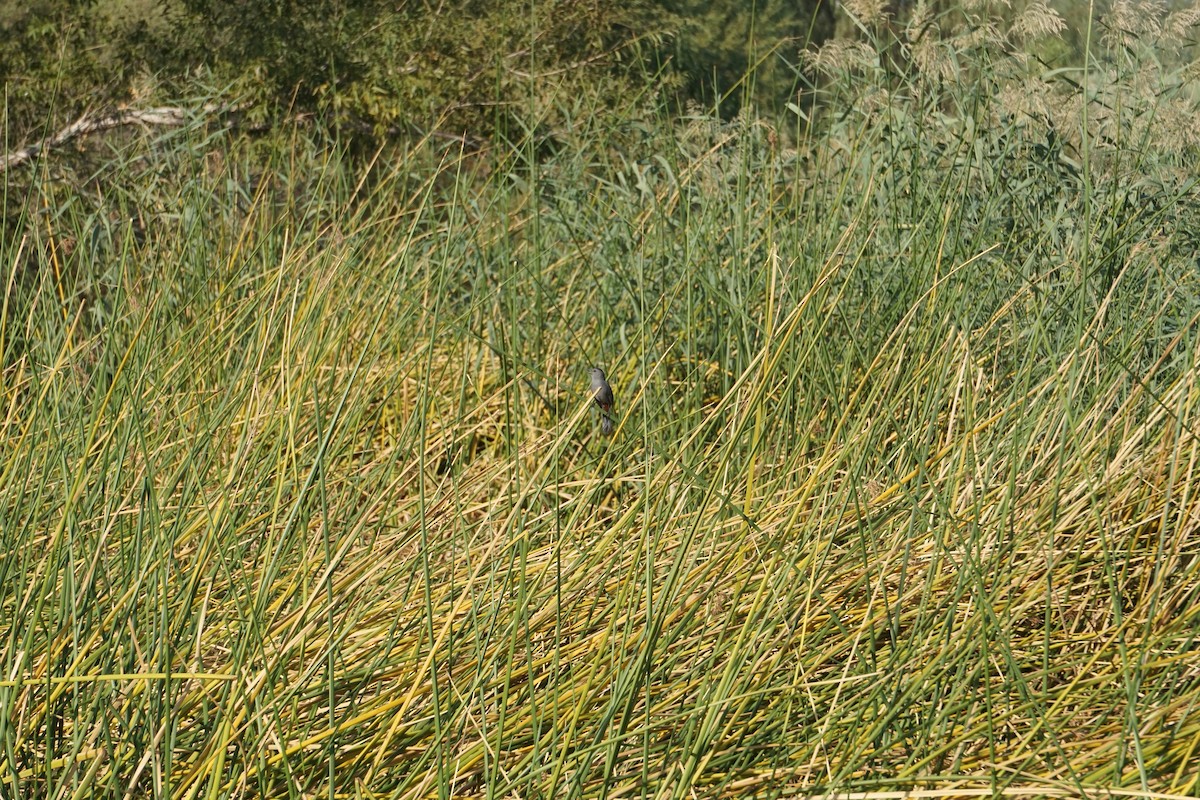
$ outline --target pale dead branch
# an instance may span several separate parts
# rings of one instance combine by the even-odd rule
[[[85,114],[52,136],[6,155],[0,161],[0,172],[31,160],[44,151],[52,149],[79,137],[128,125],[161,126],[176,126],[184,124],[197,113],[208,114],[221,108],[216,104],[207,104],[197,111],[174,107],[160,107],[141,110],[125,109],[100,115]]]

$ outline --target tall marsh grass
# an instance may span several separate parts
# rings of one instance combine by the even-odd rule
[[[249,142],[197,125],[128,142],[82,179],[43,158],[15,235],[2,242],[6,296],[0,316],[0,796],[57,798],[910,796],[1167,797],[1200,792],[1200,557],[1197,205],[1194,144],[1165,132],[1194,98],[1166,67],[1046,76],[993,42],[966,42],[946,18],[938,52],[900,72],[876,39],[819,62],[831,112],[797,111],[792,131],[747,118],[666,120],[653,107],[612,112],[561,102],[574,122],[547,151],[463,152],[433,140],[359,159],[306,129]],[[585,393],[592,364],[604,366],[617,393],[618,432],[604,439]]]

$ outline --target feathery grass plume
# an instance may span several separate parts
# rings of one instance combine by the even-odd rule
[[[985,50],[989,48],[999,49],[1004,45],[1005,39],[996,20],[981,18],[965,26],[954,34],[951,41],[955,51],[960,53],[971,50]],[[1018,62],[1028,56],[1020,51],[1006,54],[1005,59]],[[1005,65],[1003,63],[992,68],[999,70]]]
[[[908,45],[912,60],[923,80],[935,82],[951,78],[955,70],[955,53],[951,44],[943,39],[932,8],[925,0],[919,0],[912,10],[908,22],[903,31],[903,37]]]
[[[829,77],[841,76],[865,71],[879,66],[879,53],[868,43],[860,40],[836,39],[824,43],[820,48],[802,52],[802,60],[804,64]]]
[[[1097,167],[1123,159],[1122,149],[1134,142],[1154,141],[1160,153],[1183,155],[1196,146],[1195,126],[1187,121],[1200,110],[1200,104],[1186,88],[1196,69],[1194,60],[1179,62],[1184,50],[1174,51],[1172,43],[1179,41],[1179,33],[1195,22],[1196,16],[1186,13],[1168,17],[1160,3],[1137,3],[1125,0],[1115,3],[1104,19],[1106,33],[1099,48],[1093,54],[1097,62],[1089,72],[1090,103],[1086,117]],[[1076,152],[1081,146],[1083,97],[1078,88],[1067,82],[1049,84],[1019,68],[1019,53],[1005,59],[1014,68],[999,86],[997,111],[1048,122],[1056,137]],[[1018,19],[1013,31],[1023,38],[1030,34],[1033,26]],[[1163,20],[1173,20],[1170,33]]]
[[[1160,41],[1167,47],[1178,47],[1190,41],[1194,35],[1193,29],[1200,24],[1200,7],[1194,6],[1183,8],[1173,9],[1167,15],[1162,25],[1160,37]]]
[[[910,48],[913,61],[916,65],[921,76],[926,80],[947,80],[953,77],[956,64],[955,53],[950,43],[935,37],[927,36],[919,39]]]
[[[1059,98],[1053,88],[1040,79],[1031,78],[1023,81],[1013,81],[1005,83],[999,87],[992,107],[994,124],[1024,127],[1033,122],[1040,123],[1038,127],[1044,127],[1044,123],[1051,119],[1051,107],[1057,103]]]
[[[877,85],[865,89],[857,98],[857,105],[863,115],[870,116],[893,107],[893,94],[886,87]]]
[[[1058,36],[1066,27],[1066,22],[1058,12],[1047,4],[1046,0],[1031,0],[1015,18],[1010,29],[1011,34],[1020,41],[1028,41],[1049,36]]]
[[[842,0],[843,9],[865,26],[869,27],[886,23],[889,17],[888,0]]]
[[[940,35],[940,28],[937,23],[933,8],[927,0],[918,0],[909,13],[907,23],[904,30],[905,39],[911,44],[916,42],[923,37],[928,36],[936,38]]]
[[[1161,0],[1114,0],[1110,8],[1101,18],[1103,30],[1101,41],[1111,50],[1133,49],[1141,40],[1155,41],[1161,29],[1161,24],[1166,5]]]

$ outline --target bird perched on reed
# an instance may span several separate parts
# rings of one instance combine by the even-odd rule
[[[602,415],[601,432],[607,436],[612,435],[614,428],[611,414],[614,401],[613,391],[606,378],[604,371],[599,368],[591,368],[590,373],[591,382],[590,389],[596,404],[600,407]]]

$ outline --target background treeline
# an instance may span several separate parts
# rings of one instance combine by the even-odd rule
[[[712,104],[729,92],[721,110],[732,114],[750,91],[758,103],[782,106],[796,91],[796,71],[788,68],[803,48],[832,34],[835,16],[825,0],[784,1],[614,0],[445,0],[439,3],[385,0],[35,0],[0,1],[0,77],[4,81],[7,149],[87,110],[194,96],[199,85],[220,87],[223,94],[240,98],[250,114],[321,112],[328,121],[372,133],[434,129],[471,138],[510,133],[513,125],[554,125],[550,103],[539,103],[539,95],[572,93],[597,106],[626,102],[649,90],[669,92],[672,102]],[[738,87],[739,80],[757,63],[754,86]]]

